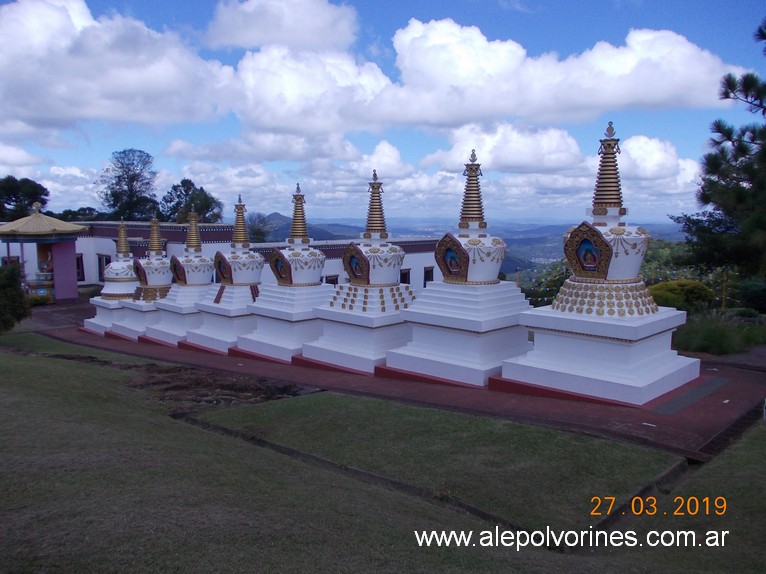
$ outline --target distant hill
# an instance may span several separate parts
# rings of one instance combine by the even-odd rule
[[[315,240],[351,239],[358,238],[360,233],[364,231],[364,228],[340,223],[307,223],[308,232],[310,237]],[[273,227],[268,237],[268,241],[280,242],[285,240],[290,234],[292,219],[277,212],[269,214],[266,218],[267,222]]]

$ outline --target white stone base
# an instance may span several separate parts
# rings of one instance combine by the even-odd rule
[[[522,313],[520,321],[534,332],[534,349],[527,354],[503,361],[501,378],[531,385],[631,404],[641,405],[699,377],[700,360],[683,357],[671,350],[671,337],[674,330],[685,322],[686,313],[661,306],[658,313],[637,318],[613,318],[593,317],[554,311],[549,306]]]
[[[248,310],[255,315],[255,329],[249,334],[238,336],[236,348],[248,352],[262,356],[288,362],[296,355],[301,353],[304,343],[317,339],[322,334],[322,326],[313,309],[328,302],[334,292],[333,285],[322,284],[314,286],[293,287],[274,285],[262,285],[256,302],[248,306]]]
[[[121,323],[125,317],[125,311],[119,300],[111,299],[104,299],[101,297],[95,297],[90,299],[90,303],[96,308],[96,316],[85,320],[83,326],[86,330],[102,335],[111,330],[114,323]]]
[[[198,346],[225,354],[229,348],[236,346],[239,336],[252,332],[256,321],[255,317],[245,308],[242,313],[236,316],[229,315],[233,310],[229,308],[222,308],[223,313],[214,313],[208,310],[201,311],[202,323],[199,328],[189,331],[186,338],[186,342]]]
[[[186,340],[189,331],[199,328],[202,324],[202,314],[193,306],[171,306],[165,305],[164,308],[158,309],[159,321],[153,325],[147,326],[144,336],[148,338],[174,346]],[[154,304],[160,306],[159,302]]]
[[[145,334],[147,327],[156,324],[160,319],[158,311],[153,302],[126,300],[121,300],[120,303],[125,310],[120,322],[114,322],[110,331],[116,334],[134,340]]]
[[[412,327],[412,340],[404,346],[388,351],[385,366],[425,376],[478,386],[486,386],[489,377],[500,373],[502,360],[527,352],[530,348],[527,328],[519,325],[519,315],[530,308],[529,303],[515,284],[508,282],[486,285],[468,285],[434,282],[428,284],[409,308],[402,311],[401,315]]]
[[[196,311],[195,304],[202,299],[211,287],[211,284],[203,285],[187,285],[173,284],[165,298],[155,301],[156,307],[161,310],[165,309],[175,313],[187,313]]]
[[[253,290],[250,285],[231,285],[215,284],[210,286],[201,299],[195,305],[198,310],[223,315],[227,315],[233,317],[252,313],[246,307],[255,301]],[[257,285],[252,286],[257,289]]]
[[[302,353],[305,358],[330,364],[357,371],[373,373],[376,366],[385,363],[387,350],[407,344],[411,337],[411,327],[402,320],[399,312],[369,316],[324,308],[317,308],[317,313],[322,321],[322,335],[317,340],[304,344]]]

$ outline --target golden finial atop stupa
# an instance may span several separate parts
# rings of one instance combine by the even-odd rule
[[[122,218],[118,227],[118,234],[116,252],[118,256],[127,257],[131,256],[127,235],[127,226]]]
[[[382,183],[378,181],[377,171],[373,169],[373,180],[369,184],[370,197],[367,220],[366,234],[371,234],[375,233],[384,238],[388,236],[387,232],[384,212],[382,202]]]
[[[159,233],[160,227],[159,221],[156,216],[150,221],[150,233],[148,249],[148,253],[152,254],[162,255],[162,240]]]
[[[616,155],[620,153],[619,140],[614,137],[615,133],[613,122],[609,121],[605,134],[606,139],[601,139],[598,154],[601,156],[593,199],[593,210],[601,208],[623,208],[620,180],[617,164]]]
[[[469,159],[470,163],[465,164],[465,169],[462,175],[466,176],[466,180],[460,218],[459,228],[464,229],[468,228],[470,222],[478,222],[480,228],[486,228],[486,223],[484,219],[483,205],[479,181],[479,176],[483,175],[480,168],[480,164],[476,163],[477,157],[473,149]]]
[[[248,247],[250,246],[245,219],[245,215],[246,210],[245,206],[242,202],[241,193],[238,197],[238,202],[235,206],[235,221],[232,242],[232,248],[236,244],[240,244],[244,247]]]
[[[202,252],[202,247],[198,224],[198,214],[192,209],[188,215],[188,223],[186,243],[186,250],[197,252]]]
[[[298,183],[292,200],[294,205],[290,236],[291,239],[303,239],[308,240],[308,232],[304,208],[305,200],[305,196],[301,193],[300,184]]]

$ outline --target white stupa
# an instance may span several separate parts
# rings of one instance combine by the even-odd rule
[[[159,322],[159,314],[155,302],[165,297],[171,288],[172,278],[170,263],[163,250],[163,244],[159,231],[159,222],[155,217],[150,224],[150,233],[147,257],[142,259],[135,259],[133,263],[135,272],[140,284],[136,288],[132,299],[121,299],[120,303],[125,310],[119,322],[115,321],[109,333],[129,339],[136,340],[146,332],[147,327]]]
[[[321,279],[326,257],[322,252],[310,245],[304,207],[305,198],[298,184],[293,197],[293,213],[290,235],[287,239],[288,247],[273,250],[269,265],[277,280],[277,285],[261,285],[258,299],[247,307],[255,316],[254,330],[237,338],[237,346],[230,349],[229,354],[261,357],[284,362],[291,362],[292,357],[300,353],[305,342],[313,340],[320,336],[322,327],[313,309],[327,302],[333,295],[333,286],[322,283]]]
[[[143,337],[148,340],[175,346],[180,342],[185,340],[188,332],[202,325],[202,317],[195,304],[202,298],[212,283],[213,263],[211,258],[203,254],[198,225],[198,215],[192,210],[188,218],[188,222],[186,243],[182,257],[172,256],[170,262],[170,269],[175,282],[166,296],[154,304],[159,311],[160,321],[148,326]]]
[[[448,233],[437,243],[435,259],[443,275],[443,282],[430,282],[410,307],[401,311],[401,315],[412,327],[412,342],[388,352],[385,367],[379,367],[375,372],[386,375],[441,380],[485,387],[490,376],[499,374],[502,360],[529,350],[528,329],[519,325],[519,314],[529,308],[529,303],[515,284],[497,279],[507,248],[504,241],[487,233],[479,181],[482,173],[473,150],[469,162],[465,167],[466,181],[459,224],[455,234]]]
[[[604,400],[640,405],[699,376],[699,360],[678,356],[671,348],[672,331],[685,322],[686,312],[657,306],[638,274],[650,239],[646,230],[620,221],[628,213],[623,205],[617,158],[620,150],[613,126],[609,121],[605,139],[600,140],[600,163],[592,205],[586,212],[592,219],[572,228],[564,237],[564,252],[573,274],[564,284],[551,305],[528,311],[521,316],[521,322],[534,332],[534,350],[524,355],[503,362],[502,378],[491,382],[491,388],[504,388],[538,394],[580,395]]]
[[[406,344],[410,339],[412,329],[404,321],[400,313],[412,303],[414,296],[408,285],[400,283],[400,272],[405,254],[402,248],[391,243],[386,227],[381,195],[383,191],[376,172],[373,170],[373,180],[369,184],[370,197],[366,229],[359,243],[351,242],[343,254],[343,265],[351,283],[338,285],[331,300],[315,310],[322,322],[323,330],[321,338],[303,345],[302,358],[353,370],[373,373],[376,366],[385,362],[387,350]]]
[[[246,210],[240,196],[235,207],[235,222],[230,251],[225,254],[220,251],[215,254],[214,265],[220,279],[220,284],[213,284],[195,307],[201,312],[202,320],[201,326],[188,332],[186,341],[178,344],[182,347],[195,347],[226,354],[229,348],[236,345],[238,337],[253,331],[254,318],[248,306],[258,298],[261,274],[265,261],[262,255],[251,250],[246,227],[245,214]]]
[[[104,271],[104,285],[99,296],[90,299],[90,303],[96,307],[96,316],[85,320],[83,326],[85,330],[103,335],[110,330],[115,322],[120,322],[124,319],[125,311],[121,303],[122,300],[131,300],[140,284],[136,275],[127,237],[127,229],[125,223],[121,222],[118,227],[118,234],[115,258],[107,266]]]

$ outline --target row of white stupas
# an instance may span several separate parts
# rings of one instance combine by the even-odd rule
[[[550,306],[533,309],[515,284],[497,279],[508,246],[487,232],[479,181],[482,174],[474,151],[465,167],[466,182],[458,228],[438,241],[434,255],[444,280],[431,282],[415,298],[408,285],[398,283],[404,252],[388,239],[381,197],[382,185],[373,171],[366,229],[359,241],[348,244],[342,260],[349,283],[334,286],[320,282],[326,255],[310,245],[301,188],[295,191],[291,231],[285,248],[273,250],[269,264],[278,284],[260,284],[264,258],[249,247],[241,198],[238,204],[230,253],[217,252],[213,260],[203,255],[195,214],[191,213],[184,256],[165,258],[156,220],[152,224],[147,258],[131,259],[124,225],[119,230],[116,259],[106,268],[103,294],[91,300],[98,313],[83,326],[89,331],[144,341],[240,356],[358,371],[388,377],[441,382],[517,392],[640,405],[699,377],[699,362],[671,351],[671,332],[685,322],[685,312],[656,306],[638,273],[650,238],[643,228],[626,225],[617,162],[619,148],[611,122],[599,149],[600,163],[589,219],[564,235],[564,253],[573,272]],[[218,272],[220,283],[212,283],[213,269]]]

